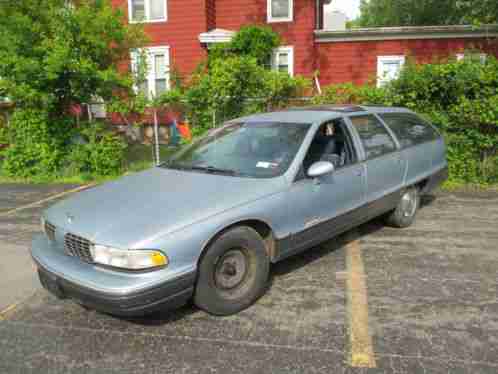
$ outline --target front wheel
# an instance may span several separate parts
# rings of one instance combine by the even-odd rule
[[[404,228],[409,227],[413,223],[420,204],[420,197],[419,190],[415,187],[410,187],[404,191],[398,204],[395,210],[387,216],[387,223],[394,227],[400,228]]]
[[[270,263],[263,239],[254,229],[244,226],[239,226],[225,232],[210,246],[200,262],[198,278],[194,297],[194,301],[197,306],[211,314],[223,316],[234,314],[252,305],[266,290],[268,280]]]

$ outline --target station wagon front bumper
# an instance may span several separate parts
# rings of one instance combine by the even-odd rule
[[[139,316],[159,311],[175,309],[185,304],[193,295],[196,273],[192,272],[185,273],[149,286],[144,288],[144,277],[152,277],[148,274],[144,275],[118,272],[100,268],[81,262],[77,259],[66,255],[51,245],[44,235],[36,235],[33,240],[31,251],[32,256],[37,266],[41,284],[46,289],[59,298],[69,298],[92,309],[120,316]],[[98,288],[88,285],[88,280],[96,281]],[[119,283],[122,287],[115,287]],[[135,286],[141,286],[138,290]]]

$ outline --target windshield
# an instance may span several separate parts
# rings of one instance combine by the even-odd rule
[[[212,131],[206,136],[175,155],[161,167],[245,177],[262,178],[270,178],[279,176],[286,172],[299,149],[310,126],[308,124],[270,123],[235,123]]]

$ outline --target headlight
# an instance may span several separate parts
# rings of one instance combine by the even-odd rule
[[[125,250],[117,249],[100,245],[94,245],[91,250],[94,261],[97,263],[114,267],[132,270],[141,270],[165,266],[168,265],[168,257],[161,252],[156,250]]]

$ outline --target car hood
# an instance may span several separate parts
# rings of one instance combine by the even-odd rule
[[[45,212],[45,218],[56,227],[91,240],[95,243],[115,246],[119,248],[134,248],[136,244],[153,237],[162,236],[232,208],[277,192],[283,187],[282,178],[266,179],[243,178],[160,168],[154,168],[143,172],[124,177],[119,180],[86,190],[56,204]]]

